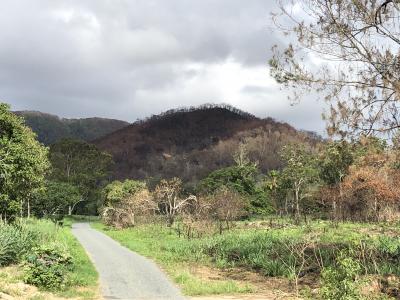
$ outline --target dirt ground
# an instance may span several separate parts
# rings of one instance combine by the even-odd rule
[[[255,291],[254,293],[233,295],[224,295],[202,296],[188,298],[194,300],[251,300],[266,300],[297,299],[289,283],[286,279],[274,278],[267,278],[255,272],[235,268],[226,270],[223,270],[198,266],[191,269],[191,273],[200,278],[213,281],[220,280],[233,280],[239,285],[250,285]]]

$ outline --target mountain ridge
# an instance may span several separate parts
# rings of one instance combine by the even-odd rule
[[[280,148],[285,144],[292,142],[316,142],[316,136],[297,130],[289,124],[269,118],[262,119],[228,105],[208,105],[197,107],[175,109],[138,121],[116,131],[92,141],[99,148],[110,153],[114,157],[115,165],[114,174],[117,179],[132,178],[140,179],[151,178],[168,178],[176,176],[183,178],[187,182],[195,181],[216,169],[232,165],[233,161],[232,156],[241,142],[245,142],[248,146],[251,158],[260,162],[260,168],[264,171],[281,167],[279,152]]]
[[[96,117],[82,118],[64,118],[51,114],[38,111],[28,110],[22,111],[14,111],[15,114],[24,118],[26,123],[37,135],[39,141],[45,145],[49,145],[65,138],[73,138],[87,141],[91,141],[126,126],[130,124],[130,123],[120,120]]]

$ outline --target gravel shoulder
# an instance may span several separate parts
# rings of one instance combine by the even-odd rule
[[[90,227],[89,223],[75,223],[72,227],[72,232],[83,246],[88,253],[99,273],[102,293],[104,299],[110,299],[131,300],[137,299],[166,300],[173,299],[179,300],[184,299],[179,290],[174,285],[158,267],[155,263],[141,256],[122,246],[118,243],[104,234]]]

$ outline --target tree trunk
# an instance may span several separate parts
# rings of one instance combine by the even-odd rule
[[[336,196],[335,198],[334,196],[332,205],[333,215],[333,220],[336,221],[337,219],[337,207]]]
[[[30,201],[28,198],[27,203],[27,217],[29,220],[30,216]]]
[[[299,199],[299,189],[296,185],[295,192],[295,217],[296,223],[299,223],[300,218],[300,214]]]
[[[71,216],[74,209],[76,205],[80,203],[81,202],[82,202],[86,201],[82,199],[78,201],[71,206],[71,204],[68,208],[68,215]]]
[[[287,194],[285,197],[285,203],[284,210],[286,217],[288,214],[288,203]]]

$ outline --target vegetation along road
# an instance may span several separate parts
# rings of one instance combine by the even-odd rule
[[[135,253],[129,250],[105,235],[91,228],[88,223],[77,223],[73,225],[72,230],[74,234],[84,247],[92,259],[99,273],[103,296],[106,299],[122,299],[126,300],[133,299],[150,299],[154,300],[161,299],[184,299],[180,294],[179,290],[171,283],[154,263]]]

